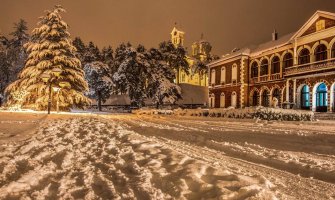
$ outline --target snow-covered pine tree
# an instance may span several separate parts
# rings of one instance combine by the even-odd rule
[[[168,64],[171,67],[177,72],[176,81],[177,79],[176,83],[179,84],[179,73],[180,71],[184,71],[187,74],[189,74],[189,65],[187,61],[187,53],[183,46],[179,45],[176,48],[171,41],[164,42],[160,43],[159,48],[164,57],[164,59]]]
[[[4,91],[7,86],[9,82],[10,74],[10,65],[8,57],[8,46],[9,42],[7,38],[4,36],[0,34],[0,106],[2,106],[4,99]]]
[[[158,50],[153,48],[148,51],[150,60],[149,61],[150,64],[147,70],[147,91],[148,95],[156,105],[157,108],[165,103],[174,104],[177,100],[181,98],[181,88],[172,81],[175,79],[175,74],[173,70],[167,63],[164,59],[163,54]]]
[[[110,46],[106,47],[104,47],[101,52],[102,61],[106,64],[107,64],[109,68],[108,72],[111,73],[112,73],[113,67],[114,56],[113,53],[114,53],[112,47]]]
[[[100,112],[102,110],[101,106],[103,101],[104,102],[110,97],[112,86],[112,81],[110,77],[108,76],[109,66],[100,61],[93,61],[95,62],[88,63],[84,66],[85,76],[88,81],[89,87],[89,97],[96,99],[98,103],[98,108]]]
[[[46,73],[51,74],[53,68],[58,68],[62,70],[61,74],[57,81],[65,81],[69,83],[71,88],[62,89],[59,93],[59,107],[63,110],[67,110],[74,106],[79,107],[83,107],[91,102],[89,100],[83,93],[88,90],[88,85],[84,78],[84,72],[81,66],[81,62],[75,55],[76,49],[73,45],[68,30],[68,25],[62,20],[61,13],[66,11],[60,6],[56,6],[52,11],[46,11],[46,16],[40,17],[39,27],[34,29],[32,33],[31,41],[25,45],[28,54],[28,58],[24,68],[19,75],[19,79],[7,87],[6,91],[8,95],[8,105],[16,104],[16,103],[11,94],[20,90],[24,90],[28,92],[22,104],[25,106],[33,107],[40,110],[46,108],[48,103],[48,85],[44,84],[41,78],[42,73]]]
[[[76,55],[79,59],[81,62],[81,63],[83,67],[85,63],[84,62],[84,57],[86,52],[86,48],[85,44],[80,37],[75,37],[74,41],[73,39],[73,44],[76,48],[77,49],[76,54]]]
[[[146,97],[145,85],[146,79],[146,69],[149,65],[146,58],[144,54],[145,50],[144,47],[140,46],[136,49],[128,45],[121,45],[121,49],[117,49],[116,54],[117,54],[116,58],[121,59],[117,62],[121,61],[116,72],[113,76],[113,81],[116,87],[120,86],[119,90],[127,92],[130,98],[132,106],[140,107],[144,105],[144,100]]]
[[[127,44],[122,43],[116,48],[115,52],[114,61],[111,70],[112,79],[114,80],[114,74],[117,73],[122,62],[125,61],[126,57],[126,51],[128,47],[132,47],[131,46],[128,42]],[[116,94],[124,94],[127,92],[126,85],[122,84],[119,85],[119,83],[123,83],[120,81],[113,81],[114,83],[113,89],[114,87],[113,93]]]
[[[20,19],[19,22],[14,24],[14,31],[10,34],[12,37],[9,42],[8,57],[10,58],[8,58],[10,62],[10,76],[9,81],[12,82],[17,79],[17,76],[19,72],[23,69],[25,62],[27,58],[27,55],[25,51],[24,46],[29,40],[29,35],[27,32],[28,28],[27,27],[27,23],[22,19]]]
[[[102,61],[102,57],[99,49],[91,40],[86,48],[85,54],[84,57],[84,61],[85,65],[87,63],[98,61]]]

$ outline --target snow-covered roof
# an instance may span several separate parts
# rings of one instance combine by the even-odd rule
[[[223,55],[221,59],[212,62],[207,65],[210,66],[215,66],[220,63],[242,55],[247,55],[252,56],[264,53],[264,52],[279,48],[286,45],[291,43],[294,39],[301,36],[319,17],[323,17],[335,20],[335,13],[333,13],[317,10],[313,15],[298,31],[279,37],[277,40],[273,40],[254,46],[246,47],[234,52],[227,54]]]

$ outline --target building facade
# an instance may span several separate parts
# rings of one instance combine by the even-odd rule
[[[266,43],[253,47],[241,49],[237,49],[208,65],[209,87],[209,106],[217,108],[233,107],[240,108],[260,105],[265,107],[278,105],[278,107],[310,110],[318,112],[335,112],[335,13],[331,13],[322,11],[317,11],[299,30],[291,34],[279,37],[275,30],[272,36],[272,40]]]
[[[207,73],[203,73],[203,74],[196,69],[195,64],[198,60],[204,61],[209,55],[210,57],[211,50],[211,46],[209,42],[203,39],[203,35],[200,40],[192,44],[192,49],[191,54],[187,56],[187,61],[190,67],[190,69],[188,73],[182,70],[177,71],[178,75],[176,77],[180,80],[176,80],[177,83],[182,83],[200,86],[209,86],[207,85],[208,81],[208,78]],[[179,30],[175,27],[174,27],[171,33],[171,39],[172,43],[176,46],[180,46],[178,45],[184,46],[184,40],[185,32]]]

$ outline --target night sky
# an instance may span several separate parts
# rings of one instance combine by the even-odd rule
[[[221,55],[230,51],[234,48],[265,42],[271,39],[271,34],[274,28],[282,35],[296,31],[301,27],[316,10],[335,12],[335,0],[329,0],[213,0],[0,0],[0,29],[2,34],[7,36],[12,31],[13,23],[22,18],[28,22],[29,32],[36,26],[39,16],[44,15],[43,10],[52,9],[55,4],[61,4],[68,12],[62,15],[64,19],[70,26],[70,32],[73,37],[80,36],[85,42],[93,41],[100,47],[111,45],[115,48],[119,43],[128,41],[135,45],[141,43],[147,48],[156,47],[162,41],[170,39],[170,33],[176,21],[179,28],[186,32],[185,43],[189,50],[191,43],[199,39],[202,33],[212,45],[214,54]]]

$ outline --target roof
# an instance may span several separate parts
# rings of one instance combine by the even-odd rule
[[[317,10],[310,18],[298,31],[279,37],[277,40],[272,40],[255,46],[251,46],[243,48],[239,50],[229,54],[223,55],[221,59],[214,61],[208,64],[208,66],[214,66],[219,63],[242,55],[245,54],[249,55],[252,54],[260,54],[266,51],[267,51],[278,48],[290,43],[290,42],[296,38],[301,36],[319,17],[323,17],[328,18],[335,20],[335,13],[333,13]]]
[[[259,45],[255,48],[251,50],[251,53],[256,53],[261,52],[272,49],[277,48],[281,46],[283,46],[287,44],[291,41],[291,37],[296,33],[290,33],[278,38],[277,40],[274,40],[263,43]]]

